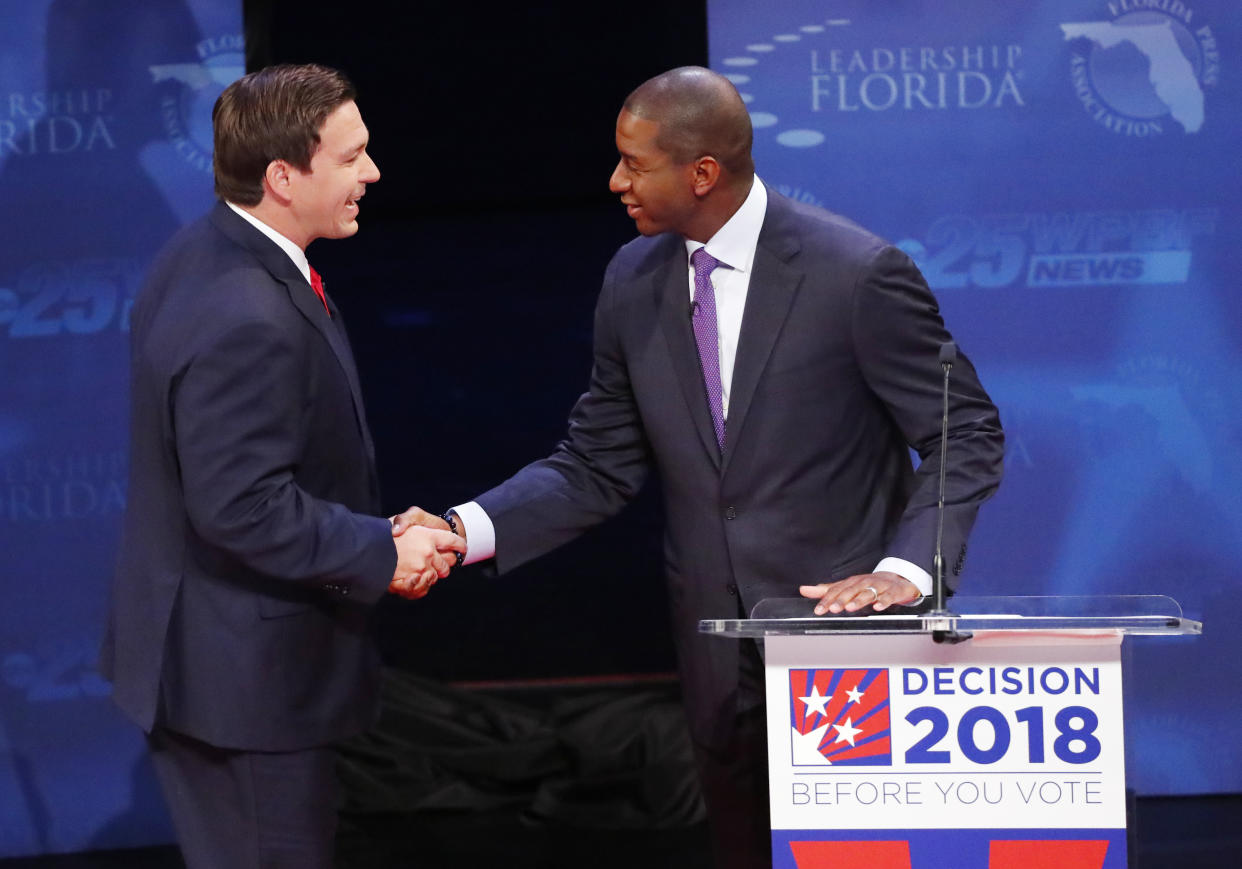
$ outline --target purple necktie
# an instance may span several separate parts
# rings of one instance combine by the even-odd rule
[[[710,276],[713,270],[719,265],[719,261],[706,252],[705,248],[700,248],[692,254],[691,260],[695,271],[692,321],[701,364],[706,392],[709,403],[718,446],[723,451],[725,440],[725,432],[716,303]]]

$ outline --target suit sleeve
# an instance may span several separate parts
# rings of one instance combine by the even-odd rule
[[[913,489],[885,554],[911,561],[934,575],[933,561],[938,505],[943,374],[939,359],[940,346],[951,339],[925,280],[908,257],[894,247],[883,247],[867,264],[856,283],[853,307],[853,335],[856,357],[869,387],[882,403],[910,446],[920,456]],[[959,352],[950,376],[948,443],[943,547],[946,578],[950,585],[961,570],[968,537],[980,505],[997,490],[1003,470],[1004,440],[998,413],[967,356]]]
[[[383,595],[397,562],[388,520],[354,513],[343,505],[313,497],[297,485],[294,474],[301,462],[305,364],[292,337],[273,322],[253,321],[234,325],[208,343],[186,366],[170,395],[173,433],[188,516],[196,533],[249,568],[273,578],[315,586],[348,587],[360,599],[371,602]]]
[[[633,394],[613,303],[617,266],[616,257],[608,267],[594,317],[594,357],[589,389],[577,401],[570,415],[567,435],[548,458],[532,463],[505,482],[475,499],[491,518],[496,528],[496,566],[502,573],[551,550],[619,512],[638,492],[650,471],[650,452]]]

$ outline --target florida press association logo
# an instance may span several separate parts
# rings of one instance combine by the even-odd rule
[[[166,132],[176,151],[187,163],[208,174],[212,172],[212,129],[211,112],[216,100],[225,87],[244,74],[244,40],[240,33],[204,39],[196,47],[198,58],[195,62],[154,65],[149,68],[156,86],[167,88],[160,101],[160,109]]]
[[[1107,19],[1061,23],[1062,36],[1071,44],[1070,70],[1075,94],[1087,113],[1098,123],[1117,134],[1135,137],[1151,137],[1178,130],[1190,135],[1199,132],[1207,120],[1207,95],[1219,80],[1220,58],[1217,40],[1210,25],[1200,19],[1192,7],[1178,0],[1115,0],[1106,4]]]
[[[1082,382],[1071,387],[1070,393],[1076,404],[1076,415],[1091,434],[1094,444],[1110,441],[1109,452],[1112,456],[1125,449],[1145,455],[1145,468],[1135,470],[1126,483],[1154,493],[1167,483],[1172,468],[1179,489],[1196,497],[1208,497],[1219,478],[1219,458],[1212,445],[1222,437],[1224,419],[1229,418],[1228,404],[1218,386],[1222,378],[1206,376],[1195,363],[1173,355],[1148,355],[1124,360],[1113,375],[1095,382]],[[1127,522],[1142,505],[1119,504],[1111,517],[1114,522]],[[1235,533],[1242,528],[1242,520],[1234,520]],[[1211,327],[1204,326],[1201,331],[1207,335]]]
[[[818,669],[790,669],[789,674],[789,706],[791,725],[791,763],[795,767],[845,765],[892,766],[888,668]]]

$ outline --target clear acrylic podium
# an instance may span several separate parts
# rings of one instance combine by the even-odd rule
[[[950,618],[917,613],[896,606],[881,614],[865,615],[815,616],[812,612],[814,602],[803,598],[782,598],[762,600],[754,609],[750,619],[701,620],[699,632],[722,636],[760,638],[771,636],[836,634],[874,635],[879,633],[916,634],[945,630],[961,632],[1050,630],[1092,633],[1115,630],[1127,635],[1196,635],[1202,632],[1202,623],[1185,618],[1179,604],[1171,598],[1158,595],[1127,596],[955,596],[949,600]]]
[[[950,599],[947,613],[925,613],[897,608],[871,615],[813,616],[813,602],[802,598],[762,600],[747,619],[703,620],[698,629],[709,636],[763,639],[766,677],[773,866],[791,869],[937,869],[1016,869],[1042,865],[1073,869],[1126,869],[1128,862],[1122,686],[1122,647],[1126,636],[1192,636],[1201,633],[1202,623],[1185,617],[1176,601],[1164,596],[1058,597],[958,597]]]

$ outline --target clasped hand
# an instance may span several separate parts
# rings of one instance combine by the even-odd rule
[[[398,557],[396,569],[388,591],[411,600],[425,596],[438,579],[446,577],[456,562],[455,552],[466,553],[466,541],[452,532],[446,520],[413,505],[403,513],[390,518]]]

